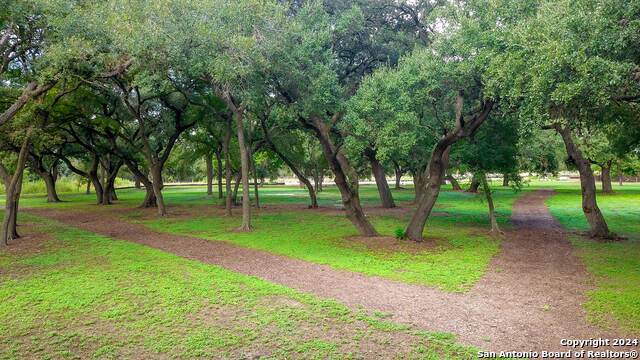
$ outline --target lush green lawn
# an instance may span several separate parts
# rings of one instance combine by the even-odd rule
[[[143,358],[163,356],[182,358],[239,358],[258,354],[279,358],[357,358],[360,353],[380,354],[402,358],[474,358],[475,350],[457,345],[451,335],[419,331],[385,321],[386,314],[352,312],[336,302],[318,299],[284,287],[132,243],[107,238],[38,218],[27,217],[22,220],[28,222],[32,241],[49,233],[49,238],[40,247],[0,253],[0,358]]]
[[[595,276],[596,288],[588,293],[588,301],[585,305],[591,320],[602,326],[618,326],[636,334],[640,333],[640,185],[627,185],[620,187],[614,187],[615,193],[611,195],[598,195],[598,202],[612,231],[626,236],[628,240],[612,242],[601,242],[578,236],[572,236],[572,241],[586,265],[589,272]],[[581,198],[579,187],[557,189],[558,194],[547,201],[553,214],[565,227],[575,230],[587,230],[588,226],[580,207]]]

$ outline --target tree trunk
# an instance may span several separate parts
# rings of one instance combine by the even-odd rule
[[[103,196],[103,188],[98,176],[97,177],[97,173],[90,173],[90,178],[94,188],[96,196],[96,202],[99,206],[102,202]]]
[[[618,180],[619,186],[623,186],[623,181],[624,177],[622,173],[621,172],[618,176]]]
[[[237,199],[240,185],[241,181],[241,172],[238,172],[235,177],[234,180],[234,185],[232,193],[232,203],[235,207],[236,206],[238,205],[238,201]]]
[[[205,155],[206,165],[207,187],[207,195],[212,195],[213,193],[213,177],[214,179],[213,163],[211,154],[207,154]]]
[[[259,189],[258,179],[256,166],[255,165],[255,161],[251,155],[252,162],[251,160],[253,173],[254,183],[254,188],[255,200],[256,208],[260,208]]]
[[[458,181],[450,174],[449,173],[446,177],[446,179],[451,183],[453,191],[461,191],[462,189]]]
[[[489,214],[489,218],[491,226],[491,233],[496,234],[501,234],[502,232],[499,227],[497,222],[494,205],[491,191],[485,173],[479,175],[487,202],[488,206]]]
[[[320,143],[325,157],[335,176],[335,183],[341,194],[342,203],[345,208],[348,219],[352,222],[362,236],[377,236],[378,234],[363,212],[360,202],[358,191],[358,180],[357,175],[342,152],[336,148],[331,139],[328,127],[321,118],[313,118],[313,128]],[[350,177],[346,176],[348,172]]]
[[[222,188],[223,170],[221,154],[219,150],[218,149],[215,153],[216,157],[216,163],[217,169],[216,173],[217,177],[218,198],[221,199],[223,198],[223,186]]]
[[[91,179],[87,179],[87,182],[85,194],[88,195],[91,193],[91,186],[92,184]]]
[[[29,149],[31,130],[28,130],[27,134],[24,139],[19,153],[15,171],[6,189],[5,202],[5,209],[2,226],[0,230],[0,245],[8,245],[8,241],[19,238],[17,231],[17,219],[18,205],[25,166]]]
[[[365,155],[369,160],[376,183],[379,194],[382,204],[382,208],[394,208],[395,204],[386,178],[384,168],[377,159],[376,156],[375,150],[371,149],[365,150]]]
[[[423,235],[424,227],[437,199],[448,164],[450,146],[447,142],[441,141],[436,144],[432,153],[430,163],[421,179],[427,178],[423,192],[417,192],[417,196],[416,201],[418,205],[408,226],[405,233],[408,238],[415,241],[423,241]]]
[[[472,177],[472,179],[469,187],[466,191],[466,192],[473,193],[477,193],[480,185],[480,181],[478,179],[476,174],[475,173]]]
[[[251,231],[251,213],[249,191],[249,173],[250,161],[245,139],[243,121],[243,109],[239,109],[235,112],[234,116],[236,123],[238,143],[240,152],[241,164],[241,175],[243,188],[242,205],[242,224],[238,230],[243,231]]]
[[[311,204],[309,208],[317,208],[318,206],[316,192],[310,182],[291,160],[283,153],[277,148],[268,135],[265,135],[266,139],[270,147],[273,151],[290,169],[303,185],[307,188],[309,195]],[[314,175],[315,189],[318,189],[319,183],[319,178],[314,170]],[[268,134],[266,131],[263,133]]]
[[[401,179],[403,175],[404,171],[402,169],[398,164],[396,161],[393,161],[394,166],[395,180],[395,189],[400,190],[398,189],[402,189],[401,184]]]
[[[157,208],[159,216],[163,217],[167,214],[166,207],[164,201],[162,192],[163,184],[162,176],[161,172],[161,168],[159,164],[152,164],[151,167],[152,187],[155,198]]]
[[[413,216],[405,232],[408,238],[415,241],[422,241],[424,228],[427,220],[430,215],[438,196],[448,165],[451,146],[461,139],[468,137],[474,134],[477,130],[488,117],[494,105],[492,101],[484,102],[480,111],[471,116],[463,117],[464,94],[461,90],[456,99],[456,127],[440,139],[434,147],[426,170],[422,178],[428,178],[424,194],[421,198],[417,199],[418,204]]]
[[[141,189],[141,183],[139,178],[135,177],[135,181],[134,186],[136,189]]]
[[[47,194],[47,202],[60,202],[60,200],[57,194],[54,177],[46,171],[40,174],[44,182]]]
[[[580,177],[582,196],[582,208],[586,218],[590,226],[590,232],[591,236],[603,238],[608,238],[612,237],[607,224],[597,204],[595,179],[591,167],[590,161],[583,156],[582,152],[575,144],[572,137],[570,129],[561,126],[557,124],[554,127],[561,136],[564,142],[567,153],[571,161],[575,164],[579,171]]]
[[[414,202],[418,204],[419,201],[423,196],[424,195],[428,178],[425,178],[425,174],[424,171],[417,170],[413,175],[414,191],[415,199],[414,197]]]
[[[231,124],[231,118],[228,118],[226,124],[226,130],[224,139],[223,144],[223,150],[225,158],[225,184],[226,194],[225,207],[227,216],[231,216],[234,199],[231,186],[232,177],[231,158],[230,151],[231,131],[232,133]]]
[[[613,193],[611,177],[611,169],[612,161],[608,161],[602,166],[601,167],[601,174],[602,192],[608,194]]]
[[[509,178],[508,174],[503,174],[503,181],[502,186],[504,187],[508,187],[509,185]]]

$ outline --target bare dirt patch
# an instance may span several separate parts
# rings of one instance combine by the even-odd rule
[[[375,252],[386,253],[402,252],[415,255],[427,251],[432,251],[442,246],[439,244],[438,240],[433,238],[418,242],[411,241],[388,236],[367,237],[359,236],[351,236],[346,238],[347,244],[351,243],[354,244],[363,245],[368,249]]]

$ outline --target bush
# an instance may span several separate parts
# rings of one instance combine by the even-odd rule
[[[394,234],[397,239],[405,239],[406,237],[406,233],[404,228],[397,228],[394,230]]]

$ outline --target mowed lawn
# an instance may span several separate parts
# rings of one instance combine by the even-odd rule
[[[0,359],[40,358],[45,359],[78,358],[254,358],[258,356],[273,358],[358,358],[362,356],[439,359],[472,359],[476,350],[458,345],[452,335],[426,332],[387,322],[387,314],[354,312],[333,301],[322,300],[284,287],[132,243],[111,239],[32,216],[21,216],[26,242],[0,253]]]
[[[207,196],[203,187],[181,187],[167,188],[165,194],[169,209],[169,217],[156,218],[152,209],[128,211],[121,215],[124,220],[141,223],[157,231],[200,237],[214,241],[224,241],[245,247],[263,250],[341,269],[413,283],[434,286],[447,291],[465,291],[471,288],[484,273],[491,259],[500,250],[500,240],[490,236],[486,203],[482,195],[448,191],[442,192],[425,230],[426,243],[418,246],[408,241],[392,239],[396,230],[404,228],[410,219],[408,210],[414,194],[412,189],[394,190],[394,198],[408,211],[392,211],[390,216],[380,209],[373,209],[370,218],[385,239],[364,241],[358,237],[355,228],[335,206],[341,202],[336,188],[329,187],[318,196],[322,210],[305,209],[308,199],[306,190],[296,187],[275,186],[260,188],[261,204],[267,208],[254,212],[253,223],[254,231],[245,234],[234,231],[241,223],[240,212],[237,208],[231,218],[218,215],[205,215],[207,207],[220,206],[221,201],[215,196]],[[95,209],[92,195],[64,195],[69,202],[57,204],[45,204],[41,198],[25,198],[22,203],[24,207],[67,207],[89,211]],[[507,227],[513,201],[523,193],[511,189],[496,187],[494,194],[500,222]],[[120,206],[134,208],[142,199],[144,191],[128,189],[119,192]],[[376,186],[361,186],[361,198],[366,206],[377,207],[379,202]],[[188,209],[193,215],[188,217],[171,215],[171,206]]]
[[[595,323],[604,327],[619,327],[633,334],[640,334],[640,185],[626,184],[622,186],[614,186],[614,194],[598,194],[598,203],[612,231],[627,239],[618,241],[604,242],[577,235],[570,236],[572,241],[588,270],[595,277],[596,287],[588,293],[588,301],[585,305],[590,319]],[[581,210],[580,189],[576,186],[572,187],[558,187],[556,195],[547,201],[552,213],[566,228],[577,231],[588,231],[588,224]]]
[[[247,233],[234,231],[240,224],[239,210],[232,218],[219,216],[195,215],[189,218],[180,217],[163,219],[139,220],[145,225],[155,230],[177,234],[196,236],[214,241],[224,241],[245,247],[263,250],[341,269],[413,283],[434,286],[449,291],[465,291],[472,287],[484,273],[492,257],[499,251],[501,240],[488,236],[488,228],[486,204],[480,195],[446,191],[442,193],[425,231],[425,237],[429,240],[422,246],[417,246],[409,241],[393,239],[395,230],[405,228],[410,216],[408,212],[387,212],[394,215],[370,215],[372,222],[386,239],[375,239],[363,241],[358,237],[355,228],[335,206],[339,199],[338,193],[332,188],[322,194],[322,200],[329,209],[319,210],[303,209],[306,199],[304,191],[300,197],[288,197],[294,188],[276,188],[263,191],[262,203],[267,205],[267,210],[256,212],[253,221],[254,231]],[[512,202],[520,195],[510,190],[499,190],[495,193],[502,222],[507,222]],[[370,206],[377,206],[377,193],[373,187],[367,186],[362,191],[363,202]],[[413,190],[403,190],[393,193],[401,203],[413,199]],[[271,203],[277,205],[287,201],[290,205],[300,204],[294,209],[285,207],[272,211],[268,210]],[[189,194],[185,193],[179,204],[189,205]],[[124,216],[128,221],[136,221],[136,213]],[[380,214],[380,209],[371,213]]]

